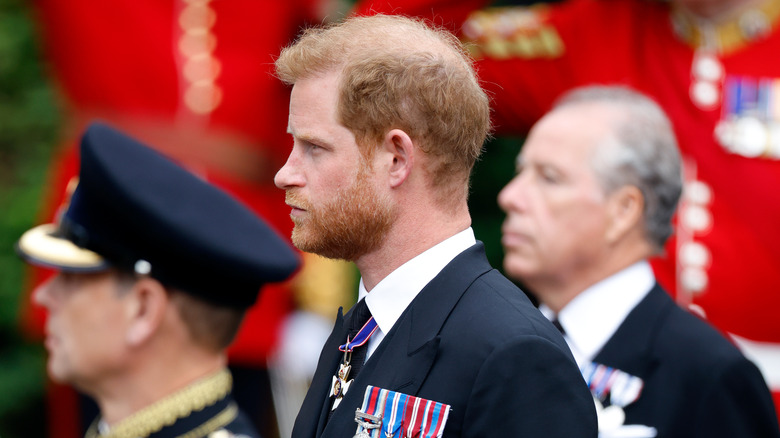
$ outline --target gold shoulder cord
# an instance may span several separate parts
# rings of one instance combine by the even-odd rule
[[[100,419],[94,421],[87,432],[84,438],[136,438],[145,437],[175,423],[178,419],[186,417],[195,411],[199,411],[213,404],[227,396],[232,386],[232,378],[228,370],[222,370],[217,373],[201,380],[141,410],[114,426],[107,435],[99,435],[97,426]],[[227,408],[195,430],[180,436],[184,438],[201,436],[227,424],[237,416],[239,410],[232,402]]]
[[[679,6],[672,6],[671,19],[675,33],[690,46],[697,48],[704,46],[721,54],[729,54],[746,46],[751,42],[762,38],[771,33],[778,24],[780,16],[780,0],[765,0],[757,5],[741,10],[729,19],[717,24],[709,24],[696,19]]]

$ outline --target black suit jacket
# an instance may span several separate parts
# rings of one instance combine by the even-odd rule
[[[595,362],[614,367],[643,379],[644,385],[639,399],[625,408],[626,424],[642,424],[655,427],[659,438],[731,437],[779,437],[778,426],[771,396],[759,370],[739,352],[737,348],[707,323],[677,306],[662,288],[657,286],[632,310],[613,336],[595,358]]]
[[[361,406],[366,386],[372,385],[448,404],[452,407],[444,432],[444,437],[596,437],[597,427],[593,401],[565,342],[556,330],[538,311],[518,288],[488,264],[482,244],[478,243],[455,258],[414,299],[365,364],[338,408],[326,423],[330,385],[341,356],[337,346],[347,339],[344,321],[340,311],[333,331],[323,348],[313,380],[295,423],[292,437],[351,437],[356,433],[355,410]]]

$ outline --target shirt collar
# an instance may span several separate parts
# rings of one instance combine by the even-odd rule
[[[370,292],[366,291],[362,278],[359,285],[359,299],[365,298],[368,306],[382,333],[387,334],[404,311],[421,290],[448,264],[459,254],[476,243],[473,231],[470,227],[432,247],[405,263],[379,282]]]
[[[566,332],[565,337],[580,368],[592,360],[614,334],[634,307],[654,288],[655,280],[650,264],[643,260],[595,284],[579,294],[558,313],[557,318]],[[555,316],[553,310],[542,304],[539,309],[550,320]]]

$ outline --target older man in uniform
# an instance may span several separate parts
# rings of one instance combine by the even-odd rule
[[[656,1],[638,0],[571,0],[528,8],[510,7],[474,12],[462,26],[462,34],[471,44],[483,82],[493,94],[494,118],[498,133],[524,133],[552,104],[557,97],[570,88],[591,83],[622,83],[652,96],[670,116],[677,135],[685,169],[684,193],[675,224],[675,234],[666,244],[664,257],[651,260],[657,278],[682,306],[701,312],[713,325],[730,335],[750,359],[757,363],[772,390],[778,411],[780,407],[780,310],[780,232],[780,191],[773,189],[780,186],[780,44],[780,0],[686,0]],[[361,12],[369,10],[419,14],[431,18],[433,9],[438,21],[459,28],[466,16],[465,11],[481,1],[454,1],[445,7],[429,7],[430,2],[417,0],[385,2],[363,1]]]
[[[49,375],[57,381],[70,383],[96,400],[102,415],[87,432],[87,436],[125,437],[224,436],[258,436],[231,398],[231,376],[227,370],[226,350],[236,334],[247,309],[256,301],[260,287],[267,283],[285,280],[299,265],[294,250],[269,227],[235,199],[126,135],[104,124],[92,124],[82,138],[80,179],[57,223],[39,226],[25,233],[16,245],[21,256],[32,264],[57,269],[57,275],[34,291],[33,300],[48,311],[46,330]]]

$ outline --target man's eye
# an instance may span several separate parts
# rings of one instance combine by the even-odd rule
[[[306,149],[310,151],[317,151],[323,149],[322,146],[316,143],[311,142],[307,141],[304,141],[303,143]]]
[[[557,172],[547,169],[542,169],[540,172],[540,176],[543,181],[549,183],[556,183],[560,182],[560,178]]]

